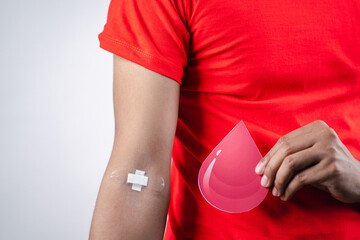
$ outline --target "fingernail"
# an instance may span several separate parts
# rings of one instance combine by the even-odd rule
[[[261,174],[263,170],[264,165],[263,162],[259,162],[261,163],[258,163],[255,169],[255,171],[257,174]]]
[[[284,195],[279,198],[283,201],[285,201],[285,196]]]
[[[261,180],[261,184],[263,187],[267,187],[269,183],[269,180],[268,179],[264,174]]]
[[[278,197],[279,195],[279,194],[278,190],[274,187],[272,191],[273,196]]]

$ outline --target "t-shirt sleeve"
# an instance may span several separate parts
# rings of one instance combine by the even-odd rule
[[[187,22],[178,5],[173,2],[179,0],[111,0],[108,11],[106,23],[103,30],[98,36],[101,48],[126,59],[141,65],[146,68],[168,77],[182,84],[182,79],[187,62],[190,35],[186,26]]]

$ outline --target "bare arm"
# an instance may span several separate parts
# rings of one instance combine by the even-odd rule
[[[165,225],[170,195],[170,170],[171,156],[178,114],[179,94],[180,85],[175,81],[171,79],[118,56],[114,55],[114,87],[115,136],[112,153],[100,187],[90,230],[90,240],[135,239],[162,239]],[[145,171],[148,178],[148,186],[142,188],[141,192],[131,190],[131,185],[126,183],[127,173],[133,173],[136,169]]]

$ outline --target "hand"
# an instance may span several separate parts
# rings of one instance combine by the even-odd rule
[[[305,185],[308,184],[329,192],[333,197],[342,202],[349,203],[360,202],[360,162],[354,158],[338,137],[335,131],[331,128],[323,121],[318,120],[295,130],[281,137],[268,153],[262,159],[258,164],[255,171],[258,175],[263,175],[261,183],[264,187],[269,187],[273,186],[272,192],[274,196],[281,197],[282,200],[289,200],[295,192]]]

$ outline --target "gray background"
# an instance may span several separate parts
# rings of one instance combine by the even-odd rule
[[[94,206],[101,179],[111,152],[114,128],[112,94],[112,54],[99,48],[97,35],[101,32],[106,21],[107,10],[110,0],[102,1],[39,0],[27,1],[23,0],[5,1],[1,0],[0,7],[0,136],[0,238],[6,240],[21,239],[52,240],[87,239]]]

